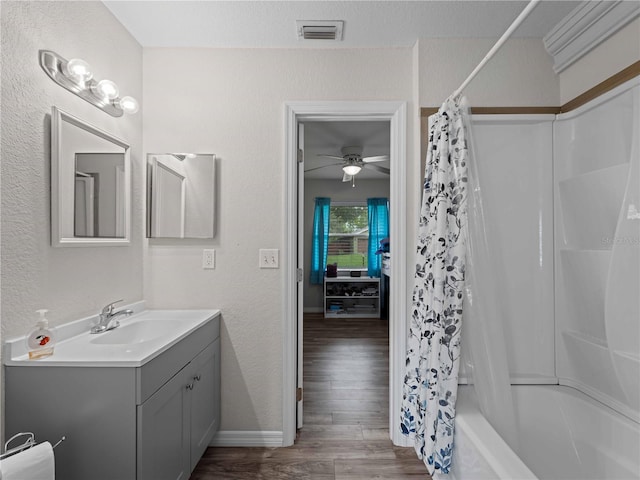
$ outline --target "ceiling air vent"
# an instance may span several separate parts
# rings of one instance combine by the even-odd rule
[[[342,41],[343,21],[306,21],[298,20],[296,23],[298,40],[325,40]]]

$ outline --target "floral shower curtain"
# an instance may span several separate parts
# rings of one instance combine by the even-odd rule
[[[467,229],[467,171],[468,149],[464,126],[466,111],[465,99],[457,98],[445,101],[438,113],[430,118],[429,144],[427,152],[422,206],[420,215],[412,312],[407,349],[406,370],[403,389],[401,428],[403,433],[413,439],[416,452],[424,462],[430,474],[448,473],[451,465],[456,397],[457,393],[461,338],[460,333],[464,293]]]

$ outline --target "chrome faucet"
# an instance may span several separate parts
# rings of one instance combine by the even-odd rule
[[[116,317],[123,315],[128,316],[134,313],[130,309],[113,312],[115,304],[124,300],[117,300],[105,306],[102,310],[99,317],[99,323],[91,328],[90,333],[95,334],[102,333],[112,329],[117,328],[120,324]]]

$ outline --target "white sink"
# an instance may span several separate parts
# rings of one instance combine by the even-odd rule
[[[220,314],[220,310],[142,310],[134,305],[134,314],[129,317],[121,318],[119,327],[100,334],[89,334],[90,328],[98,322],[97,315],[56,327],[58,339],[53,355],[37,360],[29,360],[23,336],[5,342],[3,350],[5,365],[103,367],[139,367],[160,354]]]
[[[154,341],[171,334],[172,332],[180,330],[180,322],[168,320],[148,320],[139,320],[132,323],[122,323],[121,326],[103,333],[91,335],[94,337],[89,343],[101,345],[131,345]]]

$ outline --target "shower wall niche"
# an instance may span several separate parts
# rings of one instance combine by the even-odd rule
[[[573,112],[558,116],[554,124],[555,289],[556,349],[556,370],[561,382],[577,387],[637,421],[640,416],[640,322],[640,266],[639,161],[638,136],[640,132],[640,81],[637,77]]]

